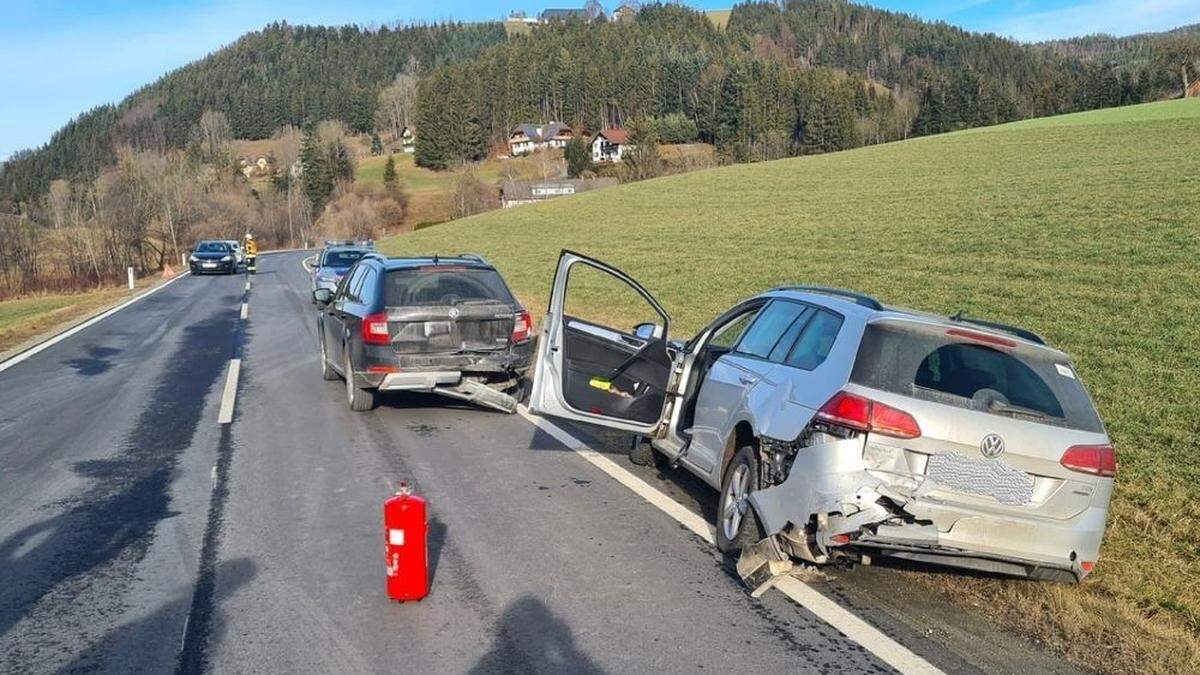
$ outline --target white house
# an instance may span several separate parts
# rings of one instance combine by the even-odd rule
[[[411,126],[405,126],[401,133],[402,148],[404,153],[413,153],[415,150],[415,133]]]
[[[596,163],[613,163],[622,161],[632,147],[627,129],[619,128],[609,128],[601,131],[594,136],[591,143],[592,161]]]
[[[510,156],[516,156],[528,154],[536,150],[551,148],[562,148],[575,137],[574,132],[569,126],[559,122],[551,122],[540,126],[532,124],[519,124],[511,133],[508,142]]]

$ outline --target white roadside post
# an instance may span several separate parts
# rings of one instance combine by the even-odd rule
[[[135,281],[134,270],[132,266],[127,267],[128,289],[133,291],[135,287]]]
[[[187,254],[182,252],[180,253],[181,259],[181,268],[186,268],[187,266]]]

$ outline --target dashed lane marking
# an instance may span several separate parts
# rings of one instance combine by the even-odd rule
[[[245,320],[248,316],[248,302],[244,302],[241,304],[240,315],[240,319]]]
[[[238,382],[240,371],[240,367],[241,359],[235,358],[230,361],[220,406],[218,418],[218,424],[229,424],[232,422]]]
[[[843,607],[793,576],[776,581],[774,587],[801,606],[871,652],[878,658],[901,673],[926,675],[941,674],[940,670]],[[624,486],[631,490],[705,541],[715,545],[715,529],[707,521],[610,459],[593,450],[569,432],[549,420],[535,415],[524,405],[518,407],[518,414],[535,426],[544,431]]]

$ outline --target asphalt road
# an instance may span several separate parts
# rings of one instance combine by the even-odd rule
[[[375,412],[350,413],[341,383],[320,380],[313,315],[299,253],[263,256],[248,292],[245,276],[186,278],[0,373],[0,672],[108,671],[123,672],[702,672],[888,672],[889,665],[777,591],[753,600],[712,548],[663,512],[521,417],[494,413],[420,395],[388,396]],[[1065,671],[1069,668],[986,622],[924,596],[890,571],[871,569],[814,586],[938,668],[948,672]],[[383,591],[381,502],[401,479],[411,481],[431,505],[432,594],[420,603],[390,603]],[[576,429],[592,446],[695,512],[709,515],[713,495],[687,476],[629,465],[620,437]],[[232,423],[217,424],[229,361],[242,359]]]

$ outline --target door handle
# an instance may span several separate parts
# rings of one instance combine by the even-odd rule
[[[744,376],[739,376],[739,380],[741,384],[745,386],[749,386],[755,384],[757,380],[753,378],[749,378]]]

